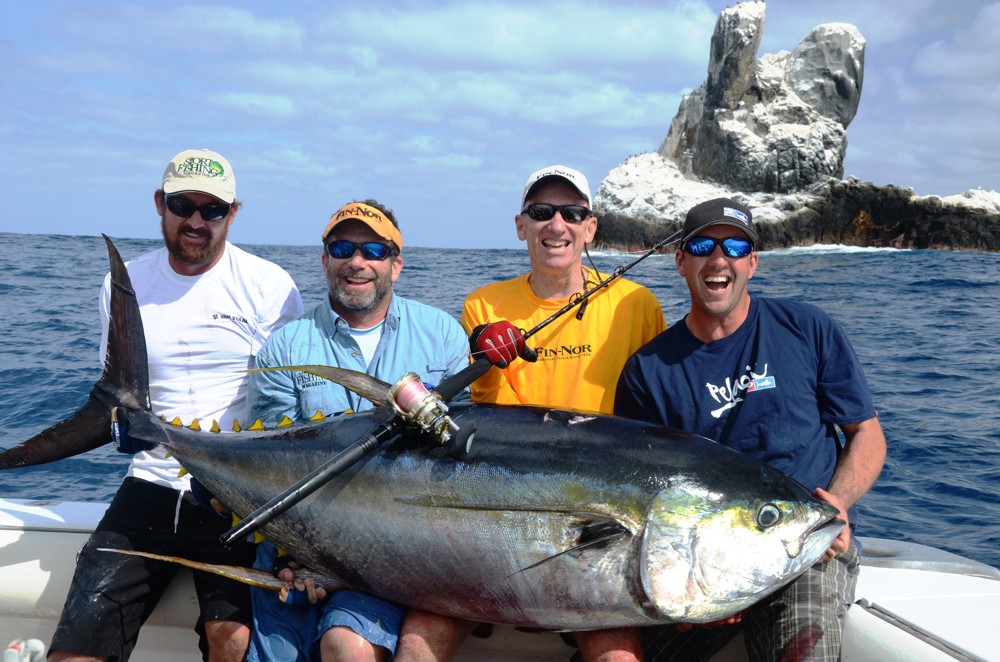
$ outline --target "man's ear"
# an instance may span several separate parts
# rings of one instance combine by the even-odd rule
[[[519,240],[525,241],[527,238],[526,233],[524,229],[524,222],[522,214],[517,214],[514,218],[515,222],[517,235]]]
[[[596,215],[590,215],[585,221],[587,225],[584,236],[586,244],[591,244],[595,237],[598,221]]]
[[[391,282],[395,283],[397,280],[403,267],[403,259],[402,255],[398,255],[391,259],[392,261],[390,277],[391,277]]]
[[[161,189],[157,189],[154,193],[154,203],[158,214],[161,218],[164,217],[166,209],[165,208],[165,202],[164,193]]]

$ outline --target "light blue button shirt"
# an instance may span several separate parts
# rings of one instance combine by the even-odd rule
[[[340,367],[366,373],[391,384],[410,371],[418,374],[424,382],[434,385],[468,365],[469,341],[459,322],[443,311],[393,294],[377,347],[370,363],[366,364],[361,348],[351,335],[348,323],[333,311],[328,299],[298,320],[292,321],[270,336],[254,361],[257,367],[275,367],[293,365],[322,365]],[[343,589],[320,605],[282,606],[273,591],[252,588],[254,624],[247,662],[274,659],[304,662],[315,658],[316,643],[325,627],[342,624],[373,643],[393,651],[405,607]],[[312,417],[317,410],[328,416],[348,410],[360,411],[372,408],[373,404],[342,386],[325,379],[299,371],[277,371],[251,374],[248,397],[252,420],[259,418],[270,427],[286,416],[297,421]],[[259,545],[255,568],[270,570],[278,550],[266,540]],[[394,618],[371,620],[370,611],[361,608],[363,603],[381,605],[382,612]]]
[[[301,318],[289,323],[270,336],[254,361],[257,368],[316,364],[344,368],[366,373],[391,384],[410,371],[418,374],[423,382],[437,386],[442,379],[468,366],[469,340],[460,324],[450,315],[436,308],[393,294],[382,331],[382,335],[370,364],[366,363],[360,347],[351,335],[348,322],[334,312],[328,299]],[[372,408],[372,404],[346,388],[323,378],[299,371],[276,371],[251,374],[249,388],[250,422],[258,418],[267,426],[276,425],[285,415],[296,422],[310,418],[318,411],[328,416],[348,410],[361,411]]]

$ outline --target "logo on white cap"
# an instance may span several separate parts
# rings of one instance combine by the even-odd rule
[[[186,150],[175,156],[167,166],[163,176],[162,189],[167,194],[177,193],[183,191],[196,191],[211,195],[227,203],[231,203],[235,200],[236,190],[235,176],[228,161],[218,153],[203,149],[201,150]]]
[[[586,199],[588,206],[592,205],[589,183],[584,175],[580,172],[574,169],[561,165],[553,165],[541,169],[531,174],[528,179],[523,190],[522,201],[522,207],[523,207],[533,186],[541,180],[547,177],[558,177],[567,181],[576,188],[581,195]]]

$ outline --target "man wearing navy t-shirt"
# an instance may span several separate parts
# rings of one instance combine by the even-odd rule
[[[750,659],[839,660],[843,618],[853,599],[858,570],[858,548],[852,537],[856,511],[855,504],[877,479],[885,459],[886,443],[861,365],[842,328],[818,307],[796,301],[751,297],[746,286],[758,267],[752,212],[733,200],[719,198],[696,205],[687,213],[681,245],[675,256],[676,267],[688,286],[692,303],[688,314],[634,354],[623,369],[616,391],[615,413],[699,434],[751,455],[791,475],[840,510],[840,517],[848,523],[822,560],[791,584],[744,612],[741,624],[686,630],[670,626],[643,629],[646,659],[707,659],[742,627]]]

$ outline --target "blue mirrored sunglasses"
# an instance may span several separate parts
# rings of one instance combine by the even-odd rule
[[[200,213],[201,217],[204,221],[221,221],[229,215],[232,205],[225,203],[209,203],[198,205],[186,197],[171,195],[164,195],[164,201],[168,210],[179,217],[186,219],[191,217],[196,211]]]
[[[357,243],[345,240],[335,240],[326,244],[326,250],[330,256],[339,259],[347,259],[352,257],[356,250],[360,249],[363,259],[370,260],[380,261],[384,260],[393,253],[392,247],[386,244],[375,242],[369,242]]]
[[[728,257],[741,258],[750,254],[754,248],[753,243],[746,239],[734,237],[719,239],[703,236],[696,236],[684,243],[684,250],[693,256],[704,257],[711,255],[717,245],[722,247],[723,254]]]
[[[532,219],[536,221],[546,221],[552,219],[558,211],[566,223],[580,223],[591,215],[591,210],[583,206],[575,205],[556,206],[542,203],[534,203],[522,209],[521,214],[525,213]]]

